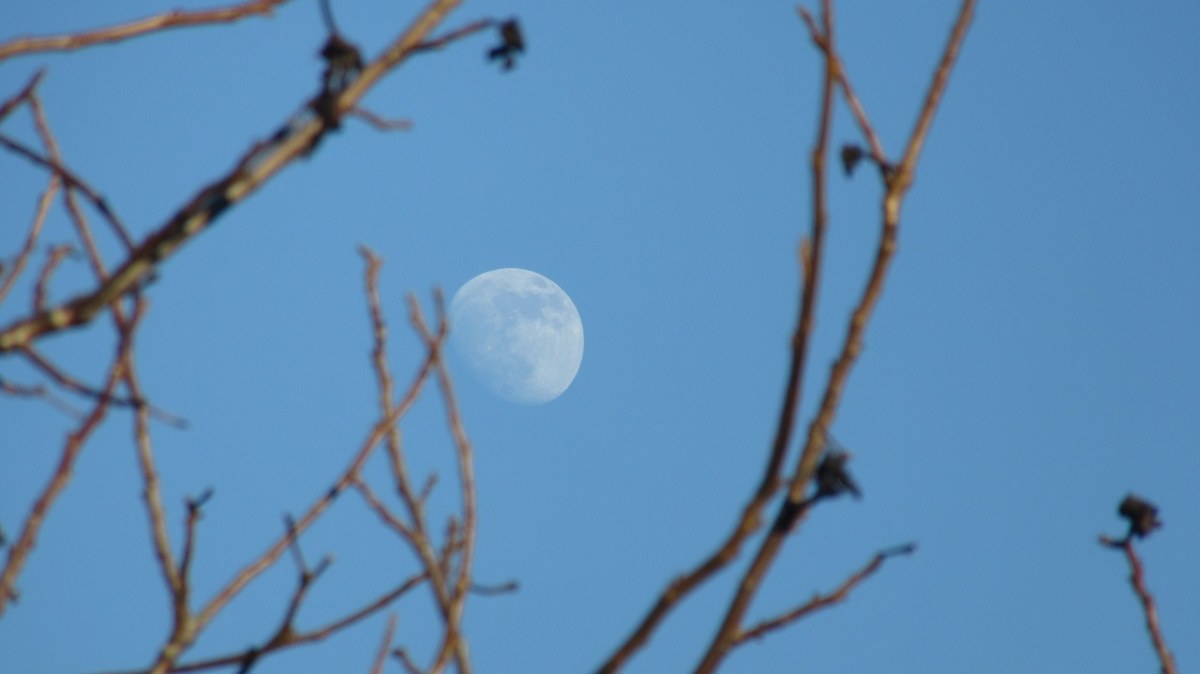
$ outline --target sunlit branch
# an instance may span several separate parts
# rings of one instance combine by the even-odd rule
[[[288,0],[252,0],[245,3],[226,7],[192,12],[176,10],[109,27],[58,36],[22,37],[0,44],[0,61],[14,56],[53,51],[68,51],[99,44],[118,42],[135,37],[172,28],[232,22],[254,15],[269,15],[274,8]]]
[[[426,323],[416,298],[409,295],[410,320],[423,339],[433,358],[447,421],[457,452],[463,518],[462,531],[458,536],[448,536],[447,547],[457,538],[457,573],[450,594],[450,606],[446,621],[446,632],[441,650],[430,671],[439,671],[453,652],[460,674],[469,674],[470,670],[467,642],[461,631],[463,613],[470,588],[476,527],[476,490],[474,476],[473,450],[461,418],[450,374],[442,356],[443,347],[449,332],[449,324],[445,314],[441,292],[435,292],[437,331],[431,331]]]
[[[0,330],[0,354],[27,345],[42,335],[84,325],[118,298],[140,287],[151,275],[160,263],[208,228],[231,207],[255,192],[278,172],[298,159],[308,155],[326,134],[336,128],[340,115],[357,107],[368,91],[391,70],[403,63],[461,0],[433,0],[383,53],[365,66],[357,76],[336,91],[328,91],[323,81],[321,90],[265,141],[258,142],[240,158],[229,172],[205,187],[162,226],[143,240],[112,274],[95,288],[55,307],[17,321]]]
[[[886,190],[882,204],[881,233],[874,261],[863,293],[852,312],[846,335],[834,364],[819,407],[809,426],[807,438],[771,531],[767,534],[739,584],[721,625],[696,670],[697,674],[713,672],[732,646],[750,603],[782,547],[784,540],[807,511],[804,496],[817,469],[824,447],[826,429],[830,428],[852,367],[862,350],[865,331],[881,294],[890,264],[895,252],[901,202],[911,183],[918,151],[948,80],[948,75],[966,33],[974,4],[973,0],[965,0],[934,76],[934,84],[927,96],[904,158],[896,171],[883,171]],[[831,0],[822,0],[823,27],[818,40],[824,52],[826,62],[821,127],[825,127],[832,116],[828,104],[840,71],[836,61]],[[813,155],[814,200],[823,199],[823,177],[819,183],[817,176],[826,170],[827,145],[819,139],[825,136],[820,131]],[[814,207],[815,217],[823,217],[822,209]]]
[[[404,523],[392,514],[367,485],[360,481],[356,486],[373,510],[390,526],[402,535],[429,574],[431,590],[445,628],[444,646],[455,645],[454,654],[461,673],[469,670],[469,662],[464,643],[460,650],[456,644],[457,623],[454,616],[454,594],[450,583],[447,565],[437,554],[429,534],[424,508],[424,498],[413,494],[412,488],[404,457],[400,431],[394,426],[388,433],[385,445],[392,472],[393,484],[408,513],[409,523]],[[378,294],[378,276],[381,260],[368,249],[363,246],[360,251],[366,261],[365,282],[374,339],[372,360],[377,379],[381,412],[386,415],[393,409],[394,387],[386,356],[386,342],[387,330]],[[436,370],[444,334],[430,342],[423,321],[418,322],[419,306],[416,313],[409,319],[425,342],[428,355],[406,395],[406,400],[412,401],[427,378]],[[444,648],[439,651],[437,667],[444,666],[444,657],[450,652]]]

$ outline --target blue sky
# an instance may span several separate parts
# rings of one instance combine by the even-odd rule
[[[777,413],[799,288],[795,249],[809,222],[807,158],[814,132],[820,61],[790,3],[468,3],[446,26],[485,16],[520,16],[530,49],[511,74],[483,61],[490,34],[414,59],[367,97],[373,112],[413,120],[411,132],[383,134],[353,121],[171,260],[149,293],[151,307],[137,347],[145,389],[157,404],[189,419],[189,430],[156,427],[155,440],[173,525],[183,498],[216,487],[202,524],[195,572],[198,596],[207,597],[327,486],[376,418],[359,243],[387,260],[380,279],[393,334],[391,365],[402,379],[418,365],[421,347],[405,326],[404,294],[454,289],[483,270],[520,266],[547,275],[569,293],[582,315],[588,344],[576,383],[556,402],[535,408],[504,403],[460,377],[460,401],[476,451],[481,513],[476,580],[521,582],[518,594],[469,601],[467,629],[478,672],[590,671],[629,631],[667,581],[714,549],[757,482]],[[1193,199],[1200,177],[1200,8],[1191,2],[1058,4],[982,3],[904,207],[899,254],[835,425],[865,498],[822,503],[787,546],[750,612],[753,621],[832,588],[879,549],[915,540],[918,554],[890,562],[842,605],[732,654],[722,672],[1149,671],[1156,667],[1121,556],[1098,547],[1096,535],[1122,531],[1114,508],[1130,489],[1158,503],[1167,526],[1140,546],[1168,641],[1184,671],[1200,663],[1200,546],[1200,342],[1200,234]],[[323,30],[312,3],[290,3],[269,20],[171,33],[67,55],[22,57],[0,64],[0,96],[14,92],[41,66],[46,110],[68,164],[98,187],[135,231],[146,234],[290,115],[316,87]],[[115,414],[85,452],[74,481],[49,519],[0,633],[6,667],[29,674],[124,669],[148,663],[165,633],[167,603],[148,544],[127,415]],[[912,6],[848,3],[838,11],[838,37],[851,77],[891,156],[898,155],[957,6],[944,0]],[[803,412],[811,412],[874,251],[879,186],[868,173],[831,181],[829,250]],[[336,555],[300,620],[313,626],[410,573],[408,553],[351,499],[303,539],[307,556]],[[13,536],[72,422],[41,403],[7,398],[0,406],[0,524]],[[626,672],[684,672],[698,661],[743,565],[737,564],[681,607]],[[244,595],[195,647],[197,657],[256,644],[274,630],[295,579],[287,562]],[[176,6],[124,0],[118,3],[9,3],[0,8],[2,38],[99,26]],[[383,629],[383,615],[326,643],[266,660],[256,672],[366,671]],[[442,475],[437,510],[451,503],[451,448],[436,399],[427,395],[402,423],[414,473]],[[44,175],[18,158],[0,157],[3,256],[17,250]],[[372,55],[405,26],[414,6],[373,0],[335,6],[342,32]],[[97,382],[112,346],[101,330],[49,339],[44,350],[77,374]],[[425,598],[401,601],[397,642],[423,656],[432,637]],[[53,284],[58,299],[82,289],[87,277],[75,262]],[[28,306],[20,288],[0,311],[5,325]],[[0,361],[3,377],[31,382],[31,373],[11,358]],[[47,242],[71,236],[61,208],[48,225]],[[833,135],[838,142],[859,140],[843,108]],[[31,139],[25,119],[8,119],[0,132]]]

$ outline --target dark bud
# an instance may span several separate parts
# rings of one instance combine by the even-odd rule
[[[847,471],[846,465],[851,457],[849,453],[843,451],[829,450],[822,459],[816,471],[817,494],[816,498],[837,496],[848,491],[856,498],[861,497],[861,492]]]
[[[1130,493],[1121,503],[1118,510],[1119,515],[1130,522],[1129,536],[1143,538],[1152,531],[1161,527],[1163,523],[1158,518],[1158,508],[1152,504]]]
[[[329,129],[340,129],[340,119],[336,109],[336,101],[338,97],[360,73],[364,66],[361,54],[355,46],[336,33],[332,33],[319,53],[326,63],[326,67],[322,75],[322,84],[321,91],[312,105],[315,111]]]
[[[500,61],[503,70],[508,71],[514,69],[516,56],[524,52],[525,46],[519,23],[516,19],[510,19],[499,24],[499,32],[501,43],[487,52],[488,61]]]
[[[846,176],[852,176],[855,169],[864,156],[864,151],[859,146],[848,144],[842,146],[841,153],[841,159]]]
[[[360,53],[356,47],[336,33],[332,33],[320,51],[320,55],[332,69],[349,70],[357,71],[363,69],[363,62]]]

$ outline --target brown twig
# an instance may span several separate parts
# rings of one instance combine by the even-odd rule
[[[51,278],[54,272],[64,259],[74,252],[69,245],[64,244],[51,247],[47,252],[47,259],[40,272],[32,296],[32,302],[35,311],[41,311],[46,303],[47,289]]]
[[[15,396],[41,399],[62,412],[78,420],[82,420],[85,414],[57,396],[43,384],[25,385],[15,383],[0,378],[0,390],[6,394]]]
[[[788,487],[788,493],[777,514],[774,525],[764,539],[739,584],[721,625],[696,670],[697,674],[712,673],[731,649],[750,602],[782,547],[784,541],[808,511],[806,493],[819,464],[824,445],[825,431],[830,428],[850,372],[862,350],[864,333],[880,297],[895,249],[902,200],[912,182],[917,158],[973,14],[974,0],[964,0],[923,105],[903,158],[895,170],[882,172],[886,187],[882,206],[881,233],[875,259],[862,295],[855,307],[839,354],[835,361],[818,410],[809,425],[807,438]],[[826,63],[821,127],[825,127],[830,113],[827,103],[834,83],[844,76],[836,60],[831,0],[822,0],[823,28],[817,43],[825,52]],[[824,152],[813,151],[813,171],[816,175],[825,171]],[[814,207],[814,218],[824,217],[819,208]],[[817,149],[824,147],[820,130]],[[821,198],[822,191],[814,191],[814,201]]]
[[[208,10],[192,11],[176,10],[109,27],[65,35],[38,37],[22,37],[0,44],[0,61],[14,56],[53,51],[68,51],[99,44],[118,42],[135,37],[172,28],[234,22],[253,15],[270,15],[274,7],[288,0],[251,0],[242,4]]]
[[[53,200],[61,186],[61,177],[56,173],[52,173],[49,183],[38,199],[36,211],[25,242],[0,286],[0,303],[2,303],[21,274],[36,244]],[[40,133],[44,125],[44,119],[40,106],[31,104],[36,100],[36,89],[44,75],[44,71],[40,69],[18,93],[0,105],[0,122],[22,103],[30,103],[35,122]]]
[[[205,187],[162,226],[143,240],[113,272],[95,288],[55,307],[18,320],[0,330],[0,354],[25,346],[42,335],[84,325],[116,299],[136,290],[148,279],[160,263],[207,229],[228,209],[255,192],[282,169],[310,153],[324,135],[331,131],[340,115],[357,107],[368,91],[389,72],[407,60],[462,0],[432,0],[403,33],[379,56],[364,67],[359,75],[330,97],[323,83],[321,91],[266,141],[258,143],[243,155],[229,172]],[[313,114],[319,104],[328,114]]]
[[[411,130],[412,126],[411,120],[405,119],[386,119],[362,107],[358,107],[348,111],[348,115],[354,116],[362,119],[376,129],[380,131],[406,131]]]
[[[457,570],[452,587],[448,587],[450,600],[448,610],[444,613],[445,633],[442,646],[431,671],[439,671],[453,654],[460,674],[470,674],[470,669],[467,642],[461,631],[462,618],[470,588],[476,527],[476,490],[474,476],[473,450],[460,415],[451,377],[441,353],[450,330],[440,291],[435,291],[435,304],[437,321],[437,331],[430,331],[415,296],[409,295],[410,320],[432,354],[448,426],[456,449],[461,495],[462,529],[460,534],[447,536],[446,549],[450,550],[452,545],[457,555]]]
[[[786,626],[819,610],[844,601],[852,590],[876,572],[889,557],[912,554],[917,547],[910,543],[878,552],[869,563],[850,576],[832,592],[823,595],[817,594],[804,604],[784,613],[761,622],[739,633],[734,639],[732,645],[736,647],[750,640],[760,639],[769,633]]]
[[[404,523],[387,509],[364,482],[356,485],[368,504],[385,522],[402,536],[429,574],[431,589],[445,628],[443,645],[454,645],[454,656],[460,672],[468,672],[470,667],[465,645],[457,646],[458,622],[455,618],[455,595],[448,576],[448,566],[435,550],[428,529],[424,508],[424,499],[414,494],[405,461],[399,428],[393,427],[388,433],[385,446],[392,473],[393,485],[406,509],[409,523]],[[394,386],[386,356],[387,332],[378,292],[378,274],[382,261],[367,248],[361,247],[360,252],[366,263],[365,282],[374,341],[372,360],[377,379],[381,412],[386,415],[393,409]],[[444,333],[432,342],[425,339],[429,355],[419,371],[417,381],[422,382],[436,370],[440,361],[440,342],[446,338]],[[423,339],[429,336],[420,317],[419,308],[410,321]],[[414,385],[409,388],[409,396],[414,396],[421,389]],[[442,663],[447,650],[439,651],[438,661]]]
[[[174,666],[167,671],[174,673],[194,672],[240,665],[268,654],[307,644],[321,641],[338,632],[354,625],[382,610],[426,580],[425,574],[418,574],[408,578],[399,585],[346,615],[315,629],[302,632],[293,632],[284,640],[277,640],[277,634],[272,636],[263,646],[256,646],[232,653]],[[127,670],[120,672],[111,672],[107,674],[145,674],[150,670]]]
[[[0,574],[0,616],[2,616],[10,600],[17,596],[16,587],[17,579],[34,546],[47,513],[70,481],[74,467],[87,441],[106,416],[111,406],[103,398],[95,402],[91,411],[75,430],[68,435],[56,466],[48,482],[38,495],[14,543],[9,547],[7,559]],[[120,332],[115,356],[107,374],[102,390],[110,397],[122,379],[128,353],[132,347],[133,337],[145,306],[139,303],[135,308],[132,318]]]
[[[832,41],[826,38],[826,32],[818,26],[811,14],[804,6],[798,6],[797,10],[808,28],[813,42],[826,56],[827,66],[833,69],[834,76],[855,119],[868,144],[870,155],[877,165],[886,169],[889,164],[879,138],[850,82],[846,72],[844,63],[838,54]]]
[[[1158,617],[1155,601],[1145,582],[1144,567],[1134,547],[1134,539],[1147,537],[1151,532],[1161,527],[1162,523],[1158,517],[1158,509],[1149,502],[1131,494],[1120,503],[1119,514],[1129,520],[1129,529],[1124,537],[1117,540],[1103,534],[1099,540],[1101,545],[1123,551],[1130,566],[1130,582],[1142,606],[1148,633],[1159,660],[1162,674],[1174,674],[1178,671],[1173,655],[1167,646]]]
[[[133,249],[133,242],[126,227],[104,197],[100,194],[78,175],[61,163],[57,156],[56,146],[51,136],[47,146],[50,156],[44,156],[23,144],[0,133],[0,145],[38,165],[42,166],[61,178],[68,189],[67,195],[77,191],[84,195],[110,224],[128,251]],[[48,126],[40,122],[38,128],[48,134]],[[37,99],[31,96],[31,103]],[[35,117],[41,119],[41,113]]]
[[[101,390],[86,384],[62,370],[32,346],[21,350],[22,355],[34,366],[60,386],[77,394],[94,399],[103,399],[114,406],[136,408],[145,407],[148,413],[177,428],[183,428],[187,426],[186,420],[151,405],[137,394],[130,396],[105,396]]]
[[[1176,674],[1177,670],[1173,655],[1165,642],[1158,616],[1155,602],[1145,582],[1144,571],[1141,561],[1134,548],[1132,537],[1126,537],[1122,546],[1131,569],[1130,582],[1141,603],[1145,617],[1148,632],[1160,663],[1162,674]]]
[[[369,674],[382,674],[386,663],[391,644],[393,640],[396,627],[397,619],[395,614],[389,616],[386,628],[374,661]]]

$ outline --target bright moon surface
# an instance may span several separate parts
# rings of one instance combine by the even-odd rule
[[[560,396],[573,382],[582,361],[585,336],[580,316],[570,297],[553,281],[535,272],[516,268],[504,268],[483,273],[470,280],[457,291],[450,305],[451,341],[455,350],[480,382],[502,399],[530,405],[546,403]]]

